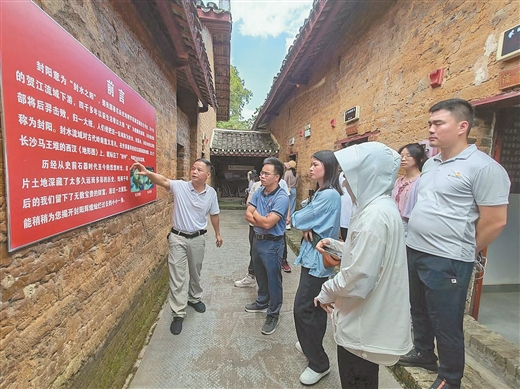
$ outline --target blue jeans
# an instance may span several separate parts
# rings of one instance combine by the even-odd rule
[[[256,305],[262,308],[267,308],[267,315],[278,316],[282,305],[283,296],[281,266],[284,243],[284,239],[274,240],[259,240],[254,237],[252,255],[256,279],[258,286],[258,296],[256,300]]]
[[[460,261],[428,254],[407,247],[407,253],[409,276],[411,310],[414,336],[414,344],[416,351],[421,353],[427,357],[434,354],[434,338],[436,338],[440,364],[438,376],[446,380],[448,384],[459,387],[463,374],[465,364],[463,322],[467,292],[473,269],[473,263]]]
[[[295,212],[296,204],[296,188],[290,188],[289,203],[289,214],[292,218],[293,213]]]

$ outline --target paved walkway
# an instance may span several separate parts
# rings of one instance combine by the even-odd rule
[[[293,266],[293,273],[283,274],[284,298],[280,323],[275,333],[268,336],[262,335],[260,331],[265,319],[265,315],[244,312],[244,305],[255,300],[256,288],[235,288],[232,283],[246,274],[249,259],[248,226],[244,219],[244,211],[222,211],[220,223],[224,244],[219,250],[215,246],[213,229],[208,232],[206,255],[202,271],[203,300],[207,306],[207,311],[201,314],[188,307],[182,333],[176,336],[170,335],[169,326],[172,318],[169,306],[165,303],[149,343],[143,351],[136,374],[130,384],[130,388],[248,388],[302,388],[298,377],[307,365],[306,358],[295,349],[296,336],[293,319],[292,308],[300,273],[299,268]],[[323,344],[331,361],[331,373],[313,387],[317,388],[340,388],[336,356],[336,348],[329,325]],[[401,389],[400,385],[386,368],[380,367],[380,389]],[[295,255],[289,251],[289,263],[293,263]]]

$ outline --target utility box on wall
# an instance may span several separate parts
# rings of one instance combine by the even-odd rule
[[[311,128],[310,124],[309,124],[305,126],[304,131],[304,135],[306,138],[311,136]]]

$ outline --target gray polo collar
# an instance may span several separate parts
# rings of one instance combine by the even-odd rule
[[[201,192],[197,192],[197,191],[194,187],[191,181],[191,179],[188,183],[188,188],[189,186],[190,191],[194,191],[198,194],[202,194],[206,193],[207,189],[207,185],[205,182],[204,190]]]
[[[464,160],[469,158],[474,152],[478,150],[475,144],[471,144],[460,153],[457,155],[445,161],[442,160],[442,153],[440,153],[434,156],[433,159],[438,162],[442,163],[446,163],[457,159],[461,159]]]

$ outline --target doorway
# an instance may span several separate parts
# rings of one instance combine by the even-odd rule
[[[520,305],[520,242],[518,238],[520,234],[520,120],[520,105],[495,110],[495,121],[493,157],[504,167],[509,176],[511,183],[507,216],[507,224],[501,234],[487,248],[487,264],[483,276],[481,292],[476,313],[479,322],[487,327],[503,336],[507,340],[520,346],[520,334],[518,330],[520,326],[520,313],[518,309]]]

